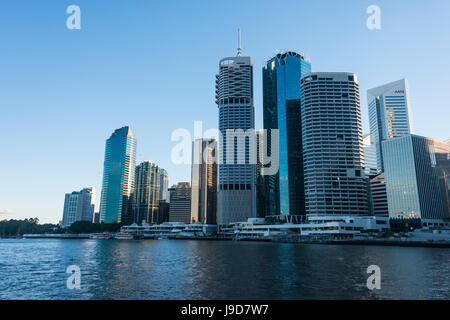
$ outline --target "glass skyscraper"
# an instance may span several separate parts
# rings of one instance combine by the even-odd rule
[[[268,142],[268,152],[273,158],[278,157],[279,169],[277,174],[264,177],[265,187],[265,216],[282,214],[287,215],[291,214],[296,215],[305,214],[304,176],[303,167],[302,133],[301,120],[301,109],[300,78],[304,75],[311,72],[311,64],[300,54],[290,51],[278,54],[267,62],[263,69],[263,103],[264,129],[267,129],[267,141],[271,141],[271,129],[278,129],[278,150],[274,150]]]
[[[364,153],[365,171],[366,176],[370,177],[374,177],[378,174],[377,159],[376,151],[376,147],[375,143],[371,134],[367,134],[363,136]]]
[[[449,185],[447,178],[450,174],[450,149],[448,144],[428,138],[415,135],[409,135],[399,138],[387,140],[382,143],[389,214],[391,219],[440,219],[450,217]]]
[[[126,126],[116,130],[106,142],[104,166],[103,179],[100,209],[100,221],[106,223],[122,223],[127,224],[132,223],[134,208],[132,196],[134,189],[136,158],[136,139],[129,127]]]
[[[219,72],[216,77],[216,102],[219,112],[219,129],[221,136],[219,143],[219,162],[218,219],[218,224],[225,224],[233,222],[245,221],[249,218],[255,216],[255,162],[253,158],[256,141],[254,126],[253,76],[253,58],[241,56],[239,47],[237,56],[222,59],[219,63]]]
[[[369,112],[369,118],[370,130],[376,146],[377,162],[377,171],[381,173],[384,169],[383,161],[382,142],[386,140],[403,136],[412,133],[412,127],[410,117],[410,103],[408,83],[406,79],[396,81],[371,89],[367,90],[367,96]]]
[[[301,92],[302,98],[301,113],[306,203],[306,214],[368,215],[368,203],[367,184],[364,174],[364,155],[362,139],[362,129],[358,80],[356,74],[343,72],[335,73],[320,73],[305,74],[301,79]]]
[[[139,223],[143,222],[152,224],[158,222],[157,215],[159,205],[160,185],[160,167],[150,161],[144,161],[136,167],[135,179],[136,185],[134,194],[134,198],[136,202],[135,211],[135,217],[134,222]]]
[[[215,163],[215,153],[217,149],[217,143],[215,139],[198,139],[193,142],[192,155],[191,186],[192,190],[191,197],[191,223],[198,222],[206,224],[217,224],[217,163]]]

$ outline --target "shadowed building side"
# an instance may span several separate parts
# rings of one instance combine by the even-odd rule
[[[216,156],[217,142],[213,139],[198,139],[193,142],[192,153],[191,187],[192,187],[191,206],[191,223],[198,222],[205,224],[217,224],[217,169]]]
[[[136,202],[134,223],[157,223],[158,221],[157,214],[159,205],[160,185],[160,167],[150,161],[144,161],[136,167],[135,174],[136,186],[134,195]]]

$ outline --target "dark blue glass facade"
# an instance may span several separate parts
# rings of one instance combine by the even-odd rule
[[[276,55],[263,67],[263,95],[264,129],[268,130],[268,137],[267,141],[271,141],[270,129],[278,129],[279,139],[278,150],[272,150],[271,146],[268,146],[268,154],[273,157],[278,157],[279,169],[278,174],[265,177],[265,215],[293,214],[296,215],[305,213],[302,142],[300,77],[311,72],[311,64],[301,55],[294,52],[287,52]]]

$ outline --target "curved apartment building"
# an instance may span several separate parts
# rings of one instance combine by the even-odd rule
[[[301,108],[303,149],[304,155],[304,169],[306,210],[306,214],[367,215],[368,211],[367,191],[364,173],[364,155],[362,139],[362,131],[359,90],[357,76],[352,73],[341,72],[337,73],[325,73],[319,72],[304,75],[301,79],[301,94],[303,99]]]

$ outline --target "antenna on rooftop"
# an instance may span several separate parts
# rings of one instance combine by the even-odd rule
[[[239,27],[238,29],[238,51],[237,56],[241,56],[242,51],[241,44],[241,33]]]

